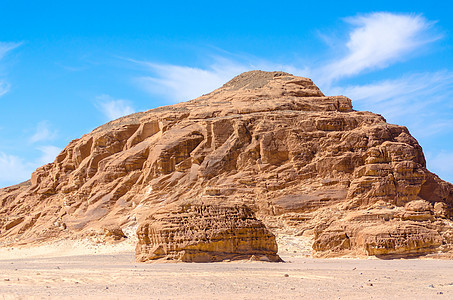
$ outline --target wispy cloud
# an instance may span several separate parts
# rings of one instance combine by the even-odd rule
[[[126,115],[134,113],[135,111],[130,101],[122,99],[115,99],[108,95],[105,94],[97,97],[96,107],[103,113],[108,120],[113,120]]]
[[[425,45],[437,40],[442,36],[433,33],[434,22],[429,21],[421,15],[405,14],[398,14],[383,12],[377,12],[369,14],[346,18],[345,21],[353,26],[347,38],[337,49],[346,49],[345,53],[331,62],[318,62],[322,67],[313,66],[312,70],[306,66],[298,66],[294,64],[283,64],[273,63],[252,57],[248,58],[243,56],[238,60],[236,56],[232,59],[218,56],[212,57],[214,62],[202,68],[179,65],[166,64],[128,59],[132,62],[146,67],[151,75],[135,78],[136,83],[143,89],[152,94],[159,94],[174,102],[189,100],[211,91],[219,87],[228,80],[242,72],[255,69],[268,70],[282,70],[301,76],[312,77],[320,86],[331,87],[333,82],[338,79],[354,76],[367,71],[385,68],[394,63],[408,59]]]
[[[57,130],[51,129],[51,126],[49,121],[45,120],[38,123],[34,134],[29,138],[29,142],[31,143],[35,143],[39,142],[46,141],[54,140],[57,136],[58,133]]]
[[[162,96],[172,102],[178,102],[193,99],[210,92],[218,88],[231,79],[241,73],[246,71],[258,69],[271,71],[276,70],[281,70],[298,75],[307,76],[308,72],[308,68],[299,68],[292,65],[271,63],[263,60],[242,62],[233,60],[224,57],[216,56],[212,58],[213,62],[204,68],[200,68],[176,65],[130,60],[146,67],[153,76],[144,76],[140,77],[135,80],[139,86],[150,94]]]
[[[242,72],[255,69],[269,70],[282,70],[301,76],[312,77],[319,85],[330,87],[332,82],[338,79],[357,75],[363,72],[386,67],[393,63],[404,60],[411,54],[423,46],[440,38],[439,35],[432,34],[433,23],[420,15],[398,14],[378,12],[365,15],[361,15],[344,19],[352,26],[348,39],[341,48],[347,49],[344,55],[331,62],[325,62],[326,67],[311,70],[305,66],[297,66],[293,64],[285,64],[271,63],[261,59],[241,57],[241,60],[215,56],[212,63],[203,68],[142,61],[128,60],[146,67],[151,74],[147,76],[142,76],[135,79],[136,83],[143,89],[151,94],[163,96],[173,102],[177,102],[192,99],[209,92],[219,87],[228,80]]]
[[[38,150],[40,150],[42,155],[41,156],[38,160],[38,165],[43,165],[54,161],[56,157],[62,150],[61,148],[51,145],[45,145],[47,146],[42,146],[38,147]]]
[[[448,105],[453,94],[453,73],[449,72],[436,72],[434,73],[425,73],[409,75],[393,80],[385,80],[371,84],[355,86],[335,87],[328,90],[328,94],[334,95],[341,94],[353,99],[354,107],[359,110],[370,110],[374,112],[382,114],[390,122],[408,126],[415,131],[418,137],[436,134],[442,131],[453,130],[453,111]]]
[[[3,58],[7,53],[21,45],[21,43],[12,43],[0,42],[0,60],[4,59]],[[10,91],[10,84],[4,79],[0,78],[0,97],[1,97]]]
[[[329,64],[321,70],[325,80],[329,81],[355,75],[367,70],[384,68],[397,61],[405,60],[407,56],[423,45],[435,41],[441,37],[438,35],[433,35],[428,32],[433,24],[420,15],[409,15],[380,12],[366,15],[362,15],[345,19],[345,21],[355,27],[349,34],[349,39],[346,43],[347,52],[345,56]]]
[[[35,148],[41,152],[41,154],[37,159],[29,160],[20,157],[15,155],[11,155],[0,151],[0,188],[11,185],[19,183],[30,179],[32,173],[39,167],[43,165],[54,161],[57,155],[61,152],[61,148],[51,145],[46,145]]]
[[[162,95],[171,101],[183,101],[195,98],[201,95],[212,91],[236,75],[249,69],[246,66],[224,59],[217,61],[213,64],[204,69],[192,67],[166,64],[160,64],[148,62],[139,62],[147,67],[154,76],[146,76],[137,78],[136,80],[140,87],[152,94]]]
[[[0,42],[0,59],[1,59],[10,51],[20,46],[22,43],[3,42],[2,42]]]
[[[448,98],[453,92],[453,73],[444,71],[432,73],[423,73],[407,75],[397,79],[391,80],[386,80],[364,85],[356,85],[341,87],[335,87],[328,90],[329,94],[342,94],[347,96],[354,100],[360,107],[367,106],[377,108],[387,115],[394,116],[408,113],[412,109],[419,110],[420,105],[425,107],[444,100],[443,97]],[[404,110],[401,109],[404,104]],[[441,95],[442,99],[438,99]]]
[[[61,152],[61,148],[51,145],[41,145],[45,142],[53,141],[57,136],[57,130],[53,129],[49,121],[45,120],[38,123],[34,132],[28,139],[30,151],[37,150],[39,154],[32,158],[27,158],[9,154],[4,152],[0,152],[0,188],[6,186],[16,184],[30,179],[31,173],[37,168],[55,160],[56,156]]]
[[[6,186],[19,183],[29,179],[31,175],[35,168],[35,165],[30,163],[25,162],[24,160],[17,156],[7,154],[0,151],[0,188]]]
[[[9,91],[10,87],[9,83],[5,82],[7,81],[1,80],[0,81],[0,97],[7,93]]]

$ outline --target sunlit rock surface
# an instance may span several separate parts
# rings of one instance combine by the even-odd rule
[[[138,225],[137,259],[141,261],[160,258],[180,259],[186,261],[216,261],[254,256],[277,260],[274,235],[277,230],[312,234],[315,239],[313,247],[315,256],[360,255],[410,255],[452,251],[452,223],[453,186],[427,170],[422,149],[405,127],[386,123],[382,116],[369,112],[353,111],[350,99],[343,96],[326,96],[308,79],[281,72],[251,71],[238,76],[220,88],[194,100],[130,115],[108,123],[73,141],[60,153],[54,162],[38,168],[27,182],[0,190],[0,244],[9,245],[99,235],[123,238],[117,229]],[[200,227],[189,234],[182,221]]]

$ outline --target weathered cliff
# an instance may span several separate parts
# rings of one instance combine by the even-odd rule
[[[204,255],[214,260],[233,257],[233,253],[254,249],[249,255],[263,255],[273,249],[273,238],[261,223],[272,229],[275,225],[314,234],[314,254],[324,256],[350,254],[385,255],[409,255],[452,250],[453,186],[428,171],[422,149],[405,127],[386,123],[382,116],[368,112],[353,111],[350,99],[342,96],[327,97],[308,79],[280,72],[252,71],[239,75],[219,89],[194,100],[127,116],[106,124],[70,143],[58,156],[54,162],[37,169],[29,182],[0,190],[0,241],[4,244],[33,242],[59,238],[103,234],[104,229],[140,224],[138,234],[140,238],[137,253],[140,260],[162,257],[185,259],[195,251],[212,247]],[[181,208],[182,203],[203,203],[203,211],[214,212],[212,226],[225,226],[224,231],[208,231],[203,214],[191,213],[190,222],[204,224],[198,232],[181,240],[173,240],[182,234],[180,224],[188,212]],[[232,212],[218,213],[220,204],[236,211],[232,223],[224,223],[224,217]],[[226,241],[229,237],[248,244],[235,250]],[[244,213],[248,216],[244,222],[238,216]],[[195,244],[203,236],[205,242]],[[243,236],[257,236],[257,240]],[[237,207],[246,207],[240,213]],[[421,212],[417,205],[425,207]]]

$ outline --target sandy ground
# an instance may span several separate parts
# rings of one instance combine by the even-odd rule
[[[69,244],[62,243],[57,247],[53,245],[53,253],[50,246],[24,249],[0,249],[0,299],[147,299],[338,299],[435,299],[453,299],[453,261],[435,260],[321,259],[304,258],[287,252],[282,256],[286,263],[244,262],[212,263],[207,264],[185,263],[136,263],[130,245],[84,248],[88,245],[80,245],[64,250]],[[84,255],[72,255],[81,249],[85,249]]]

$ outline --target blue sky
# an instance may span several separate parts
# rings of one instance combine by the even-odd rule
[[[444,1],[380,1],[376,4],[371,1],[229,1],[221,3],[214,1],[174,1],[168,4],[161,1],[17,1],[1,0],[0,8],[0,187],[11,185],[28,179],[35,168],[54,159],[57,153],[72,140],[108,121],[123,115],[191,99],[214,89],[241,72],[254,69],[287,71],[297,75],[312,78],[326,95],[342,94],[351,98],[355,109],[372,111],[383,115],[389,122],[407,126],[423,147],[429,168],[443,179],[453,182],[453,32],[452,5]]]

